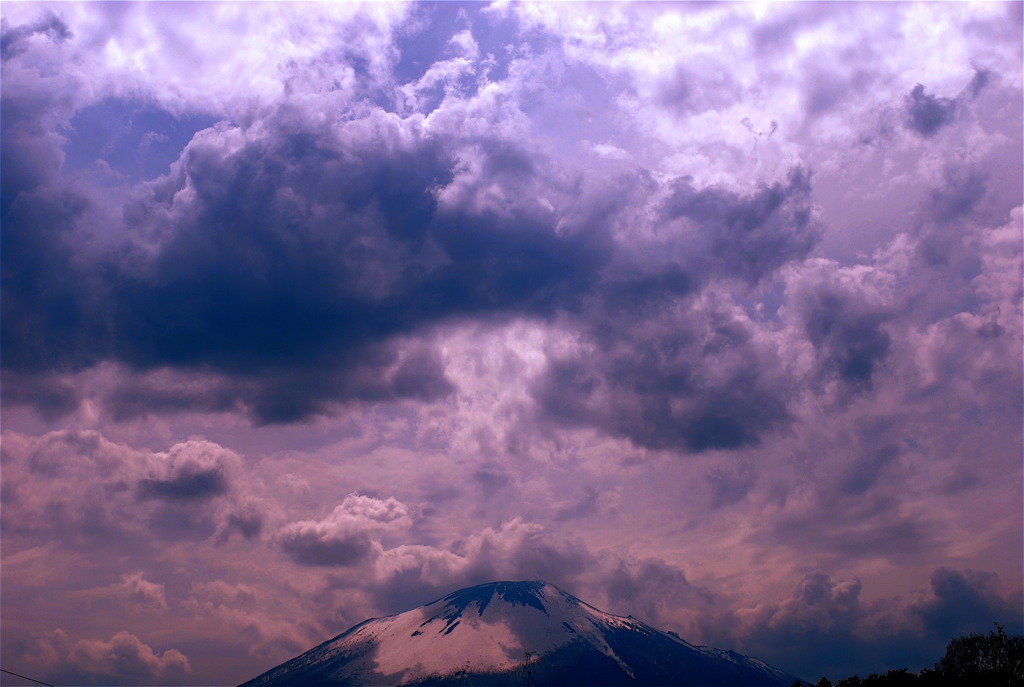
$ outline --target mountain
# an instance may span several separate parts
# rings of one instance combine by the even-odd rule
[[[758,660],[728,651],[692,645],[672,633],[661,632],[638,620],[605,613],[550,584],[538,581],[490,583],[463,589],[421,607],[396,615],[366,620],[338,636],[245,683],[242,687],[273,685],[366,685],[397,686],[470,685],[603,686],[646,685],[700,686],[725,685],[788,685],[797,679]],[[526,651],[534,652],[527,666]]]

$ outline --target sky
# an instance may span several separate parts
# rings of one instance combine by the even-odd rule
[[[545,579],[607,612],[634,616],[695,643],[736,650],[810,680],[933,665],[958,633],[1024,630],[1022,492],[1022,3],[253,3],[4,3],[2,12],[2,255],[2,636],[3,668],[55,684],[223,685],[243,682],[368,618],[408,610],[463,587],[495,580]]]

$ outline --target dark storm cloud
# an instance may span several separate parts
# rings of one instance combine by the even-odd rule
[[[957,103],[955,99],[943,98],[926,94],[923,84],[917,84],[908,95],[906,104],[907,126],[924,137],[930,137],[936,134],[939,130],[953,121],[956,113]]]
[[[737,637],[746,651],[757,655],[772,651],[775,664],[814,682],[829,669],[835,671],[830,678],[844,677],[856,673],[880,672],[897,667],[906,667],[913,671],[934,664],[941,656],[947,641],[961,634],[991,630],[993,621],[1006,625],[1009,632],[1018,633],[1023,629],[1020,592],[1005,594],[999,590],[996,575],[940,567],[933,573],[930,588],[911,599],[884,599],[868,603],[861,599],[862,585],[858,579],[836,580],[820,570],[807,573],[795,589],[791,599],[782,603],[762,606],[748,618],[750,624],[739,630]]]
[[[296,531],[287,533],[283,538],[280,545],[283,552],[296,563],[306,566],[345,567],[354,566],[364,562],[372,553],[372,540],[364,533],[351,533],[344,536],[325,536],[317,532]]]
[[[970,108],[971,101],[977,99],[993,80],[993,72],[987,69],[974,67],[974,75],[970,81],[955,97],[946,98],[928,94],[923,84],[916,84],[904,99],[904,119],[906,126],[924,138],[931,138],[944,128],[952,124]]]
[[[79,406],[80,400],[79,393],[70,382],[58,374],[46,375],[20,375],[12,372],[4,371],[0,374],[4,402],[13,405],[30,405],[47,421],[63,417],[74,411]]]
[[[201,511],[200,505],[227,494],[232,489],[228,471],[238,458],[214,445],[193,441],[176,446],[167,458],[152,469],[149,477],[140,480],[138,484],[138,497],[143,500],[157,500],[166,504],[164,512],[169,515],[169,520],[182,520],[191,522]],[[189,517],[183,518],[172,515],[177,510]]]
[[[607,283],[602,295],[604,307],[611,313],[628,317],[636,317],[638,313],[659,306],[664,306],[671,303],[673,299],[694,292],[698,285],[694,276],[688,273],[678,264],[671,263],[662,266],[654,265],[642,268],[633,266],[620,272],[613,282]]]
[[[289,523],[279,532],[279,547],[294,562],[304,566],[352,567],[376,557],[380,552],[379,536],[385,532],[405,529],[410,523],[406,506],[393,498],[385,500],[351,493],[321,521],[307,520]]]
[[[944,184],[931,192],[930,212],[938,223],[946,223],[969,216],[986,194],[988,182],[986,173],[965,166],[948,168],[945,173]]]
[[[309,357],[308,365],[325,364],[335,348],[350,352],[360,342],[409,328],[393,310],[402,306],[401,296],[390,300],[376,289],[388,287],[389,267],[415,269],[403,259],[405,250],[415,256],[434,210],[428,189],[445,173],[429,150],[375,161],[363,149],[349,159],[308,132],[290,133],[285,129],[269,140],[257,141],[225,155],[214,146],[189,148],[179,173],[132,221],[143,228],[163,208],[171,209],[161,200],[190,184],[197,197],[157,257],[136,274],[126,274],[111,297],[118,308],[117,319],[122,329],[113,355],[140,367],[206,365],[229,371],[248,372]]]
[[[245,540],[252,540],[258,537],[262,533],[264,525],[264,517],[254,510],[250,509],[230,514],[227,519],[227,531],[237,531]]]
[[[451,181],[452,160],[436,142],[424,140],[404,148],[382,136],[362,136],[354,125],[353,140],[336,140],[325,134],[292,130],[302,125],[283,116],[270,136],[222,157],[221,151],[194,146],[187,153],[176,181],[160,194],[176,193],[187,183],[197,191],[197,200],[158,256],[141,274],[128,276],[113,300],[123,308],[120,358],[140,366],[208,364],[223,370],[245,372],[303,361],[303,367],[329,363],[369,343],[453,316],[507,310],[543,311],[557,304],[560,292],[576,293],[587,284],[599,261],[585,236],[558,236],[551,227],[522,217],[505,218],[437,208],[432,189]],[[425,353],[407,362],[396,383],[401,390],[421,397],[445,392],[435,360]],[[505,168],[514,154],[502,147],[485,158]],[[141,210],[140,223],[148,222],[158,207]]]
[[[626,335],[586,358],[553,361],[535,393],[546,419],[560,424],[593,426],[651,448],[684,448],[696,454],[712,448],[735,448],[759,444],[762,433],[786,423],[785,389],[770,383],[753,363],[740,368],[723,379],[709,380],[700,368],[701,361],[708,362],[699,345],[685,341],[686,335],[675,334],[661,337],[647,336],[642,341]],[[743,355],[743,346],[730,348],[730,354]]]
[[[690,641],[744,651],[807,678],[931,664],[953,634],[1019,621],[1019,587],[1020,317],[1020,96],[1020,4],[808,3],[766,9],[739,4],[635,3],[609,9],[571,3],[320,5],[315,17],[292,4],[84,3],[62,6],[72,38],[32,3],[5,3],[2,42],[0,252],[2,287],[4,662],[32,659],[52,684],[234,684],[369,616],[408,609],[467,585],[502,579],[547,579],[609,611],[635,614]],[[22,650],[21,639],[60,627],[72,638]],[[916,596],[916,578],[950,562],[1007,576],[941,568]],[[242,453],[195,439],[209,435]]]
[[[228,491],[228,483],[220,469],[214,469],[191,471],[166,480],[152,479],[142,480],[139,485],[140,495],[144,498],[154,498],[172,501],[202,501],[222,495]]]
[[[807,170],[797,167],[790,171],[786,182],[763,185],[753,194],[745,196],[714,187],[696,189],[689,178],[676,180],[674,191],[665,204],[664,215],[667,220],[684,219],[696,226],[699,233],[700,256],[693,265],[694,271],[741,279],[754,284],[791,260],[804,258],[820,236],[811,216],[811,178]]]
[[[351,399],[440,398],[453,391],[436,353],[424,347],[400,352],[394,340],[451,318],[521,313],[549,315],[579,299],[593,284],[611,246],[602,228],[590,225],[556,233],[553,222],[438,205],[433,191],[451,181],[454,158],[441,142],[421,137],[409,144],[396,139],[400,125],[381,116],[335,132],[316,129],[285,109],[269,120],[266,134],[224,151],[221,139],[242,133],[224,128],[193,141],[170,176],[158,180],[124,211],[130,242],[86,268],[72,259],[76,241],[87,240],[86,203],[59,181],[40,175],[35,191],[11,187],[4,219],[4,367],[18,373],[81,368],[108,359],[142,371],[164,368],[219,373],[220,381],[201,391],[147,386],[143,379],[116,390],[109,400],[120,417],[150,410],[226,410],[244,407],[259,423],[291,422],[323,411],[326,403]],[[483,141],[475,148],[496,178],[530,178],[531,159],[508,143]],[[15,169],[32,168],[31,151],[5,146]],[[137,252],[131,242],[157,238],[157,251]]]
[[[677,179],[659,217],[673,238],[637,251],[649,259],[642,267],[627,254],[608,268],[601,284],[601,298],[579,318],[590,348],[583,355],[551,358],[545,374],[533,391],[547,421],[573,426],[594,426],[648,448],[702,451],[758,445],[763,434],[788,423],[788,383],[774,376],[771,351],[763,350],[754,340],[752,323],[717,302],[694,308],[696,299],[711,284],[720,279],[757,284],[789,262],[803,258],[817,241],[819,229],[813,221],[810,206],[810,174],[796,167],[784,182],[761,186],[747,196],[716,187],[697,189],[691,179]]]
[[[891,314],[863,300],[858,293],[850,291],[836,284],[821,284],[817,290],[804,292],[801,304],[804,329],[807,337],[818,353],[821,373],[827,378],[836,377],[853,388],[871,388],[873,373],[888,354],[892,339],[883,326]]]
[[[405,398],[430,401],[452,393],[453,387],[444,376],[438,353],[421,344],[409,345],[402,351],[397,343],[386,341],[375,346],[367,344],[333,360],[338,369],[307,367],[257,369],[243,373],[219,374],[196,372],[170,372],[166,369],[122,379],[103,397],[104,405],[115,419],[122,420],[142,415],[186,411],[219,413],[241,411],[260,424],[288,423],[329,411],[328,403],[346,400],[384,401]]]
[[[90,200],[82,191],[63,183],[60,177],[63,138],[55,130],[60,120],[69,113],[69,101],[44,88],[34,88],[8,76],[5,63],[4,89],[0,97],[0,150],[3,173],[0,177],[0,224],[3,246],[0,262],[3,318],[0,327],[3,343],[3,365],[6,383],[12,379],[9,371],[37,372],[74,369],[84,363],[75,350],[92,351],[103,327],[99,319],[90,315],[90,294],[94,281],[77,252],[76,235],[80,218],[90,209]],[[39,401],[44,412],[56,411],[51,394],[34,400],[16,392],[13,400]],[[18,379],[14,389],[30,385],[28,377]]]
[[[22,375],[81,369],[105,360],[121,363],[140,374],[121,378],[106,395],[107,408],[118,418],[168,411],[246,412],[257,423],[287,423],[330,411],[331,404],[349,400],[440,399],[454,390],[431,346],[400,341],[451,319],[568,313],[607,350],[607,370],[592,366],[586,376],[606,377],[633,396],[634,407],[610,426],[644,446],[685,446],[694,451],[755,445],[761,432],[786,420],[785,403],[752,365],[710,385],[690,368],[705,354],[694,348],[679,356],[677,334],[656,333],[634,361],[616,352],[643,327],[635,312],[655,317],[711,280],[725,278],[756,284],[786,262],[805,256],[818,238],[810,210],[810,174],[796,167],[785,180],[744,195],[679,179],[663,208],[661,221],[682,228],[684,237],[654,249],[666,257],[650,266],[629,247],[614,244],[606,223],[629,198],[606,196],[604,210],[574,218],[542,217],[513,205],[503,214],[451,202],[440,207],[434,191],[454,181],[460,142],[401,131],[401,124],[380,112],[330,129],[311,122],[300,111],[284,107],[264,121],[258,134],[220,125],[195,137],[169,175],[144,186],[126,207],[123,245],[91,261],[75,260],[75,249],[92,232],[89,201],[48,168],[4,192],[4,369]],[[463,184],[497,183],[526,197],[542,174],[538,154],[507,140],[479,136],[468,147],[479,162],[480,178]],[[3,147],[15,169],[32,169],[37,158],[19,142],[53,150],[59,142],[30,128],[28,116],[4,118],[14,143]],[[575,381],[544,404],[553,415],[588,424],[605,413],[573,411],[588,402]],[[71,400],[17,394],[8,401],[43,403],[52,414],[71,406]],[[183,372],[175,383],[151,378],[159,370]],[[671,410],[672,398],[688,397],[686,411]],[[8,99],[13,113],[23,104],[16,93]],[[623,325],[612,320],[623,312],[632,313]]]
[[[706,313],[689,313],[683,318],[663,310],[661,327],[645,327],[642,323],[625,321],[594,323],[594,350],[578,357],[553,360],[533,392],[547,421],[573,426],[594,426],[615,435],[628,438],[638,445],[656,449],[684,449],[695,453],[715,449],[731,449],[758,444],[762,433],[786,424],[789,417],[786,405],[787,387],[773,379],[759,364],[760,354],[742,333],[742,327],[707,331]],[[654,319],[654,312],[646,312],[647,317]],[[713,374],[709,368],[721,365]]]
[[[33,88],[5,75],[5,85],[0,97],[0,143],[0,151],[4,172],[0,181],[2,192],[0,207],[5,214],[20,192],[30,191],[57,178],[63,159],[61,148],[63,141],[56,129],[54,120],[68,113],[69,102],[59,94],[45,88]]]
[[[931,577],[931,594],[909,606],[911,613],[920,619],[929,635],[940,638],[956,636],[990,628],[990,623],[995,622],[1006,625],[1011,633],[1021,633],[1024,629],[1024,602],[1019,591],[1008,596],[1001,593],[998,576],[992,573],[943,567],[934,571]]]
[[[680,439],[684,439],[689,449],[696,452],[712,449],[730,449],[759,444],[762,433],[778,426],[789,419],[783,400],[777,394],[761,385],[751,371],[739,375],[730,381],[725,388],[711,393],[709,398],[698,405],[695,413],[684,422]]]
[[[968,86],[967,90],[973,98],[977,96],[989,85],[993,75],[989,69],[976,69],[975,74]]]
[[[42,188],[20,194],[3,214],[3,284],[2,305],[4,313],[2,328],[4,344],[3,363],[5,369],[17,372],[40,372],[81,367],[96,360],[92,355],[102,335],[102,326],[96,312],[90,312],[92,305],[89,286],[93,281],[74,257],[73,234],[77,219],[86,209],[86,200],[72,192]]]
[[[122,377],[106,395],[107,408],[118,418],[168,411],[245,412],[259,424],[292,422],[330,411],[331,404],[350,400],[439,399],[453,393],[436,350],[407,340],[452,319],[520,315],[546,317],[569,313],[604,352],[595,360],[555,362],[539,396],[554,421],[599,425],[648,447],[684,447],[691,451],[748,446],[787,418],[784,395],[767,382],[755,362],[711,382],[694,370],[707,353],[723,346],[741,356],[745,343],[720,330],[714,342],[684,342],[706,324],[691,317],[676,331],[646,331],[645,324],[716,278],[758,284],[785,263],[805,256],[819,237],[810,213],[810,174],[796,167],[785,182],[766,184],[747,196],[678,179],[659,218],[682,233],[652,250],[664,257],[654,264],[613,241],[607,223],[629,198],[607,193],[601,211],[568,218],[542,217],[515,204],[502,214],[456,202],[439,205],[435,190],[453,182],[458,156],[473,151],[481,177],[461,184],[496,183],[525,197],[542,175],[539,155],[505,139],[479,137],[462,149],[458,141],[403,132],[400,123],[379,112],[332,128],[312,123],[299,111],[284,107],[265,120],[259,133],[218,125],[193,139],[170,174],[145,186],[126,207],[124,245],[89,262],[74,259],[76,246],[92,231],[89,204],[48,168],[20,186],[5,189],[4,309],[4,370],[29,376],[114,361],[140,374]],[[10,153],[17,169],[38,165],[18,142],[53,148],[55,141],[12,124]],[[596,378],[629,400],[596,407],[587,390]],[[51,413],[63,410],[54,398],[21,394],[7,400],[49,404]],[[151,376],[162,370],[186,375],[171,383]],[[627,343],[639,354],[624,355]]]
[[[796,587],[790,600],[770,607],[762,607],[750,627],[745,630],[744,650],[752,653],[771,645],[775,664],[814,682],[826,666],[865,666],[864,656],[851,657],[851,652],[859,653],[864,650],[853,637],[856,624],[864,616],[860,599],[861,585],[858,580],[833,581],[829,575],[819,571],[806,574]]]
[[[647,559],[640,561],[621,561],[615,568],[604,575],[602,581],[605,593],[615,607],[609,610],[614,613],[629,613],[649,623],[658,624],[668,615],[679,609],[686,609],[691,612],[707,612],[713,608],[717,600],[713,594],[706,589],[690,582],[682,570],[657,559]]]
[[[5,61],[19,54],[27,49],[26,40],[32,36],[38,34],[44,34],[54,42],[61,43],[72,37],[72,33],[62,19],[51,13],[32,23],[13,27],[9,26],[6,20],[2,20],[2,29],[0,29],[0,59]]]

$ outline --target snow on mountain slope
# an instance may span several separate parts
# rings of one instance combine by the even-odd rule
[[[460,590],[426,605],[401,614],[364,621],[343,634],[255,678],[242,687],[269,685],[338,685],[527,684],[525,651],[535,652],[530,661],[531,678],[535,685],[785,685],[795,679],[760,662],[734,653],[692,645],[677,636],[661,632],[633,618],[609,615],[542,581],[490,583]]]

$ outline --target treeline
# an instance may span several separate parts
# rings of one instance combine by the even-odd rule
[[[996,624],[996,631],[990,631],[987,635],[975,634],[955,638],[948,644],[944,655],[933,668],[926,668],[917,673],[910,672],[905,668],[890,670],[880,675],[873,673],[864,678],[854,675],[834,683],[825,675],[813,687],[959,687],[975,685],[989,687],[1018,687],[1024,684],[1024,636],[1007,636],[1003,625]],[[811,687],[809,682],[797,681],[790,687]]]

